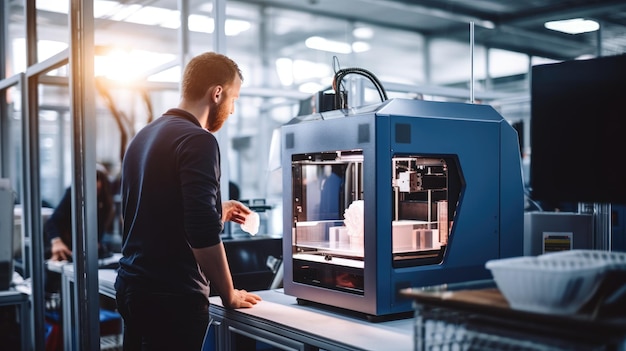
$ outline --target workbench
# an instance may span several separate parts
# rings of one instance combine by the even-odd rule
[[[255,349],[252,345],[263,345],[283,350],[305,350],[310,351],[322,349],[327,350],[392,350],[396,351],[413,350],[414,341],[413,330],[414,322],[412,318],[374,323],[354,315],[346,314],[306,304],[300,305],[295,297],[285,295],[282,289],[255,292],[264,299],[252,308],[232,310],[224,308],[219,297],[210,297],[210,314],[213,321],[210,331],[215,333],[215,346],[217,350],[246,350]]]

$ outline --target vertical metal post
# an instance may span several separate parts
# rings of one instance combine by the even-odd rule
[[[262,76],[263,82],[267,82],[271,81],[271,72],[273,72],[271,61],[269,47],[271,32],[270,23],[267,22],[270,17],[267,6],[259,6],[259,15],[260,21],[259,25],[258,38],[262,67]],[[257,142],[258,147],[266,147],[269,151],[274,125],[270,116],[270,111],[264,108],[262,113],[257,120],[259,124],[259,130]],[[263,170],[267,168],[269,163],[269,152],[259,154],[257,158],[257,170]],[[237,179],[240,184],[243,184],[245,169],[244,163],[240,161],[236,163],[237,165]],[[260,189],[267,189],[268,175],[259,178]],[[270,224],[265,229],[268,235],[270,233]],[[240,119],[242,126],[245,122],[242,115]],[[264,103],[271,101],[270,98],[264,98]],[[272,223],[270,220],[268,224]]]
[[[432,64],[431,59],[432,45],[432,41],[430,36],[424,36],[424,44],[423,57],[424,63],[423,67],[424,81],[430,85],[432,80]]]
[[[180,58],[181,76],[182,76],[184,68],[187,62],[189,53],[189,29],[188,25],[189,21],[189,0],[179,0],[178,4],[180,15],[180,21],[181,25],[179,31],[180,53],[179,51]]]
[[[8,141],[9,129],[9,121],[8,106],[6,98],[8,95],[6,91],[0,90],[1,97],[0,98],[0,178],[9,176],[8,168],[9,152],[10,146]],[[8,1],[3,1],[0,5],[0,52],[7,53],[11,53],[12,51],[8,49],[7,41],[8,35],[8,23],[9,19],[8,8]],[[4,80],[7,76],[7,54],[3,55],[0,55],[0,80]]]
[[[475,103],[474,92],[474,21],[470,22],[470,74],[470,103]]]
[[[72,135],[72,152],[73,180],[72,184],[73,244],[73,261],[75,278],[74,291],[74,314],[75,336],[74,340],[65,340],[66,350],[73,342],[79,350],[96,350],[100,349],[98,277],[97,210],[95,140],[95,118],[94,35],[93,0],[71,0],[69,17],[70,31],[70,53],[69,57]]]
[[[226,0],[213,0],[214,32],[213,31],[214,45],[214,51],[219,53],[226,54],[226,37],[225,33],[226,13]],[[222,162],[221,171],[220,190],[223,198],[228,196],[230,176],[229,157],[230,150],[228,132],[228,123],[225,123],[216,136],[220,145],[224,145],[220,149]]]
[[[225,33],[226,11],[226,0],[213,0],[214,29],[213,35],[214,39],[214,51],[220,53],[225,54],[226,50],[226,37]]]
[[[41,222],[41,208],[40,185],[39,137],[38,74],[26,76],[23,92],[22,105],[25,110],[24,117],[22,121],[23,191],[22,201],[25,241],[29,241],[29,245],[24,245],[23,259],[32,282],[31,304],[32,308],[31,328],[32,332],[32,345],[35,350],[45,349],[45,324],[44,320],[45,300],[44,292],[43,233]],[[37,13],[35,0],[27,0],[25,4],[26,42],[26,51],[27,68],[37,63]]]

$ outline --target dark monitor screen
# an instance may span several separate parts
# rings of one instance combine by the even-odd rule
[[[530,177],[531,197],[535,200],[553,202],[626,203],[626,125],[626,54],[587,60],[579,60],[534,66],[532,70],[531,97],[531,121],[530,142],[531,146]]]

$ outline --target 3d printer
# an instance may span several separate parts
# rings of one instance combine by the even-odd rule
[[[357,108],[336,110],[299,117],[281,128],[284,210],[283,241],[284,277],[283,284],[285,293],[297,297],[299,302],[314,303],[356,311],[372,319],[383,318],[412,311],[411,301],[398,295],[399,289],[491,278],[484,265],[487,260],[523,254],[523,192],[518,138],[515,130],[491,106],[402,99],[391,99],[378,104]]]

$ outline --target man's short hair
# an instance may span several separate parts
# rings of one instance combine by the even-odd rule
[[[185,68],[183,76],[182,87],[182,97],[193,102],[203,97],[209,87],[218,85],[227,86],[232,83],[237,75],[243,82],[243,75],[237,64],[231,59],[224,55],[213,52],[207,52],[192,58]]]

